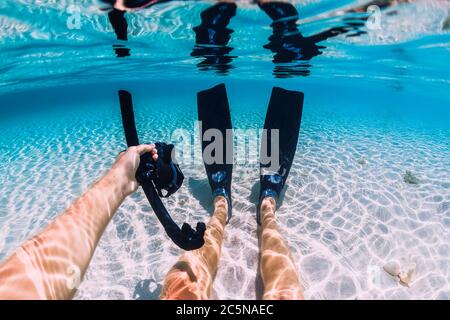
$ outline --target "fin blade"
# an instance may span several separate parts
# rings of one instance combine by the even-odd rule
[[[211,129],[219,130],[224,140],[225,151],[223,149],[223,158],[218,161],[222,163],[205,164],[206,170],[208,175],[218,171],[224,171],[231,172],[232,168],[233,145],[232,128],[231,118],[229,106],[226,89],[224,84],[220,84],[210,89],[202,91],[197,94],[198,102],[198,118],[200,122],[202,143],[202,155],[204,150],[211,142],[203,139],[205,132]]]
[[[265,120],[262,142],[267,141],[267,155],[271,156],[272,134],[272,130],[279,129],[279,158],[280,167],[278,171],[285,181],[290,171],[297,147],[303,110],[304,95],[303,92],[286,90],[278,87],[274,87],[271,96]],[[261,163],[259,167],[264,168],[270,167],[272,163],[264,164]]]

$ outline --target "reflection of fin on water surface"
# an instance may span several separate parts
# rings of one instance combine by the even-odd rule
[[[283,78],[295,76],[309,76],[311,64],[306,62],[317,56],[322,54],[326,46],[318,45],[318,43],[345,33],[349,37],[356,37],[366,33],[366,31],[360,30],[364,25],[369,16],[351,17],[346,17],[342,19],[342,24],[310,36],[304,37],[299,30],[297,24],[299,17],[298,11],[291,3],[274,1],[275,2],[258,2],[259,7],[273,20],[271,26],[273,30],[273,34],[269,37],[269,43],[263,47],[270,50],[274,53],[273,61],[275,65],[274,70],[274,77]],[[400,0],[396,1],[388,0],[376,0],[359,7],[349,9],[344,13],[364,13],[372,5],[376,5],[383,9],[391,6],[395,4],[412,2],[412,0]]]
[[[130,49],[123,45],[113,45],[113,48],[115,52],[117,57],[120,58],[130,56]]]
[[[110,22],[114,29],[114,31],[118,40],[124,40],[124,41],[128,40],[127,33],[128,24],[126,19],[125,18],[125,12],[116,9],[112,9],[108,14],[108,15]]]
[[[109,20],[113,28],[117,38],[117,40],[127,41],[128,39],[127,33],[128,25],[127,21],[125,17],[125,12],[117,9],[112,9],[108,14]],[[130,49],[125,46],[121,44],[116,44],[112,46],[118,58],[123,57],[130,56]]]
[[[231,35],[234,31],[227,27],[231,19],[236,13],[236,3],[226,3],[222,2],[214,5],[208,8],[201,13],[201,24],[194,28],[196,36],[196,44],[190,56],[204,58],[197,66],[201,71],[214,70],[220,74],[227,74],[232,67],[231,63],[235,57],[230,55],[233,48],[226,46],[230,40]]]
[[[265,3],[259,3],[259,7],[274,21],[271,25],[273,33],[269,38],[269,43],[263,47],[270,50],[274,53],[273,62],[275,63],[274,76],[280,78],[296,76],[306,76],[310,73],[309,69],[311,65],[304,62],[310,60],[314,57],[322,54],[322,49],[327,48],[316,44],[327,39],[356,29],[365,24],[352,21],[340,26],[329,29],[322,32],[305,38],[298,29],[297,22],[299,18],[298,12],[292,4],[284,2],[267,2]]]
[[[128,24],[125,15],[126,11],[130,11],[140,9],[147,8],[156,4],[171,1],[169,0],[105,0],[101,0],[101,1],[110,5],[111,7],[103,10],[109,10],[108,15],[109,21],[113,28],[117,38],[117,40],[128,41]],[[117,57],[120,58],[130,56],[130,52],[131,50],[124,45],[120,44],[112,45]]]
[[[257,1],[258,5],[273,21],[271,25],[273,33],[269,38],[269,43],[263,46],[274,53],[273,62],[275,63],[274,72],[275,77],[309,76],[311,64],[306,62],[321,54],[326,47],[318,43],[345,33],[349,37],[357,37],[367,32],[362,29],[368,19],[368,15],[353,17],[344,16],[340,25],[310,36],[304,37],[298,29],[299,14],[295,6],[287,2],[278,1],[266,2]],[[228,46],[233,30],[227,27],[232,17],[236,15],[236,3],[220,2],[209,7],[201,13],[201,24],[194,28],[196,36],[196,44],[190,56],[204,58],[197,65],[201,71],[213,70],[220,74],[228,74],[229,70],[233,68],[232,61],[236,56],[229,55],[234,48]],[[108,14],[110,22],[113,27],[118,40],[126,41],[128,25],[125,16],[125,12],[149,7],[169,0],[152,1],[142,0],[103,0],[103,2],[109,3],[113,8]],[[344,14],[354,14],[367,12],[368,8],[375,5],[381,9],[385,9],[399,4],[413,2],[413,0],[374,0],[363,5],[345,10]],[[130,55],[130,50],[123,45],[115,45],[114,47],[117,57],[125,57]],[[447,18],[443,28],[447,30],[450,24]]]

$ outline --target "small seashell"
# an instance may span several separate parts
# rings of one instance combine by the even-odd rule
[[[403,270],[401,271],[399,275],[400,281],[401,284],[406,286],[409,287],[413,280],[415,275],[416,268],[416,264],[413,262],[412,262]]]
[[[400,265],[397,261],[390,261],[383,266],[383,270],[392,276],[395,277],[399,276],[401,270]]]

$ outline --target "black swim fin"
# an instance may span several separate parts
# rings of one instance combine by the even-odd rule
[[[198,117],[199,121],[202,145],[202,154],[205,167],[211,189],[214,197],[219,196],[223,196],[227,199],[228,205],[228,221],[232,215],[231,188],[234,152],[233,151],[233,134],[229,107],[225,84],[221,84],[209,89],[198,93]]]
[[[257,212],[257,220],[260,224],[260,208],[262,200],[266,197],[272,197],[277,200],[285,184],[291,168],[297,147],[298,140],[303,108],[304,95],[302,92],[285,90],[274,86],[271,96],[266,116],[262,138],[262,142],[260,156],[260,199]]]

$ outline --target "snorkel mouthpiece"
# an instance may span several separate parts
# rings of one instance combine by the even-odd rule
[[[173,160],[172,155],[174,148],[173,144],[168,144],[161,142],[157,142],[155,145],[158,152],[158,160],[154,161],[149,154],[144,154],[141,158],[141,162],[136,175],[137,181],[142,184],[145,181],[151,181],[154,185],[160,197],[168,197],[177,191],[181,186],[184,180],[184,176],[178,164]],[[167,192],[163,194],[162,190]]]

